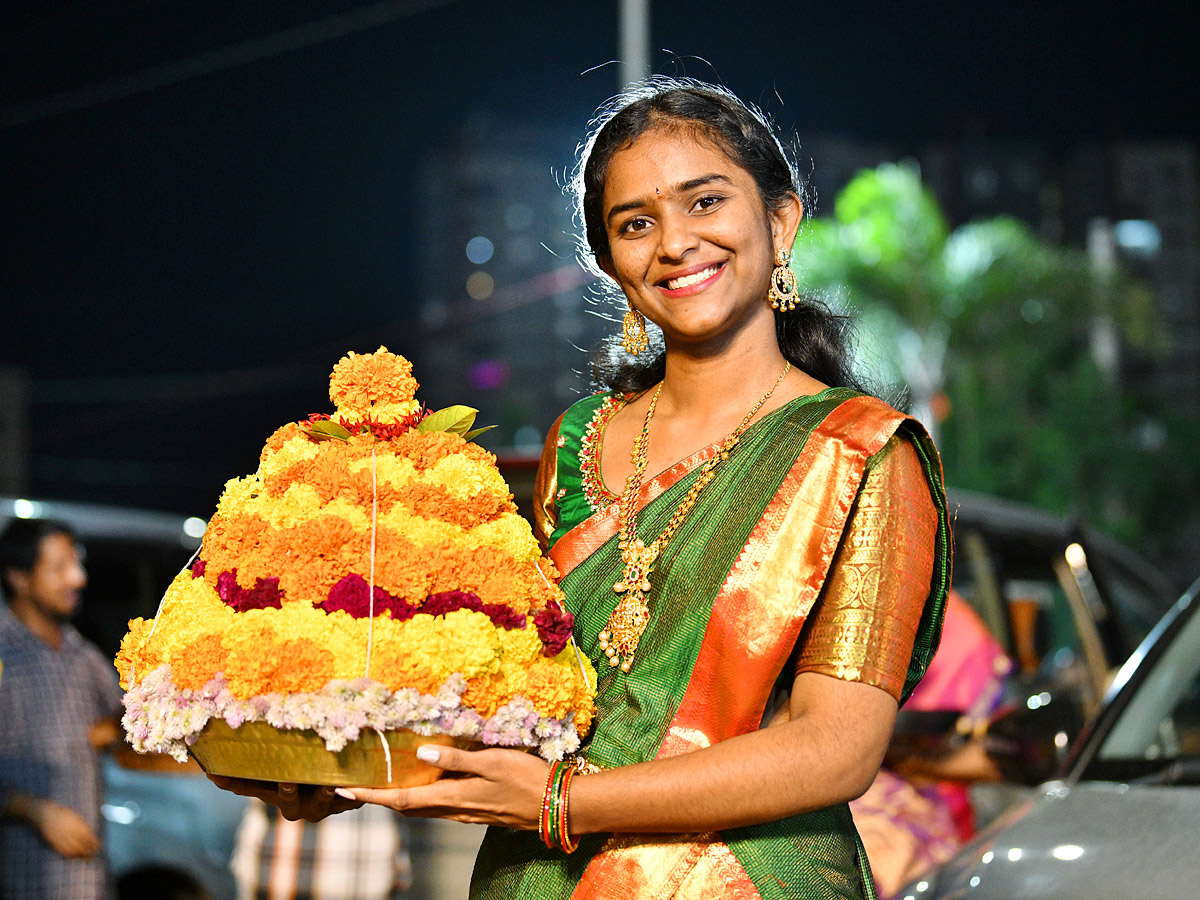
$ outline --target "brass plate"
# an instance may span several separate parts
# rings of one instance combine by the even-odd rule
[[[410,787],[432,783],[441,776],[442,770],[418,760],[415,755],[416,748],[426,744],[450,745],[466,749],[480,749],[481,742],[443,735],[422,736],[403,730],[384,732],[391,755],[391,778],[379,734],[364,730],[359,738],[336,753],[326,750],[323,739],[311,730],[279,730],[264,722],[247,722],[234,730],[222,719],[211,719],[188,750],[206,773],[259,780],[335,786]]]

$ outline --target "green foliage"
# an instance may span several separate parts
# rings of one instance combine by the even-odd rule
[[[1073,512],[1125,539],[1142,544],[1170,515],[1170,491],[1163,492],[1153,474],[1172,464],[1173,476],[1195,486],[1200,468],[1181,448],[1188,446],[1185,427],[1161,413],[1095,360],[1090,347],[1097,327],[1113,328],[1123,346],[1150,358],[1164,345],[1150,292],[1118,271],[1097,271],[1083,252],[1049,245],[1014,218],[998,218],[949,229],[941,211],[912,168],[891,164],[861,173],[837,197],[833,217],[814,220],[798,237],[793,258],[800,284],[860,313],[868,356],[903,358],[902,348],[920,347],[920,366],[907,368],[915,402],[921,400],[911,372],[919,373],[933,402],[940,387],[949,406],[938,436],[949,483],[1027,502],[1055,512]],[[894,378],[900,368],[883,366],[876,369]],[[1146,440],[1147,431],[1163,440]]]

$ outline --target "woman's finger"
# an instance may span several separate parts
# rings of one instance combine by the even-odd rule
[[[446,771],[453,771],[474,774],[481,774],[478,757],[485,755],[487,751],[473,751],[461,750],[455,747],[436,744],[426,744],[417,748],[416,757],[421,761]]]

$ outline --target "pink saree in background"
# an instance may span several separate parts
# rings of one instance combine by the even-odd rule
[[[904,885],[953,855],[974,833],[974,819],[966,783],[940,782],[919,787],[883,768],[865,795],[849,804],[875,877],[880,900],[888,900]],[[999,703],[1005,678],[1012,667],[1007,655],[972,608],[952,589],[948,598],[941,643],[924,677],[905,705],[905,709],[923,711],[956,710],[969,720],[986,719]]]

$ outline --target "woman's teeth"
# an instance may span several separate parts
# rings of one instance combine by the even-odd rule
[[[720,265],[713,265],[703,270],[689,275],[667,280],[664,285],[671,290],[675,290],[697,284],[713,276],[719,269]]]

